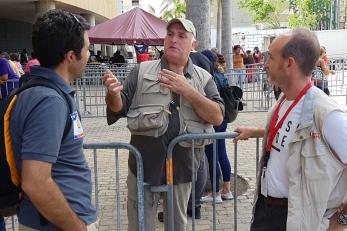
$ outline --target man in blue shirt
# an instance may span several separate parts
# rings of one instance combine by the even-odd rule
[[[20,225],[19,230],[39,230],[50,231],[55,230],[94,231],[98,229],[97,212],[91,202],[92,185],[91,180],[91,174],[84,156],[82,147],[84,134],[74,99],[74,92],[70,85],[74,80],[81,77],[89,57],[89,41],[87,33],[89,26],[83,18],[62,10],[52,10],[39,17],[33,26],[32,41],[33,47],[41,66],[31,68],[31,78],[40,78],[48,80],[58,88],[64,94],[64,98],[54,89],[41,86],[33,87],[20,93],[12,112],[10,124],[12,141],[17,167],[21,175],[21,185],[24,192],[24,197],[20,204],[18,215]]]

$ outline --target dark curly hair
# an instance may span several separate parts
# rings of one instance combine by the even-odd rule
[[[59,65],[64,59],[66,53],[73,50],[79,60],[81,57],[81,51],[84,46],[84,32],[90,28],[90,26],[83,17],[71,13],[60,9],[55,9],[47,12],[41,16],[39,16],[33,26],[32,39],[33,49],[42,67],[53,68]]]
[[[240,45],[235,45],[233,48],[233,52],[235,52],[238,48],[242,48],[241,47]]]

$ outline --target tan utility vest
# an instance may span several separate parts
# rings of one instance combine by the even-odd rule
[[[313,87],[306,93],[303,104],[303,108],[298,127],[293,138],[290,142],[288,147],[289,153],[289,158],[286,165],[289,185],[288,211],[287,224],[287,231],[326,231],[330,223],[328,219],[346,199],[347,185],[347,173],[346,166],[339,160],[334,152],[329,146],[323,135],[323,124],[327,115],[333,111],[344,111],[343,109],[316,87]],[[265,132],[265,137],[263,141],[263,155],[265,153],[265,148],[269,132],[269,126],[272,116],[277,105],[270,111]],[[261,168],[259,168],[257,183],[257,190],[255,194],[255,205],[259,193]],[[261,166],[263,162],[263,156],[261,157]]]
[[[161,86],[158,78],[159,72],[161,69],[161,60],[157,60],[153,61],[144,62],[140,64],[137,84],[137,88],[133,97],[131,105],[127,114],[128,125],[127,126],[131,133],[135,135],[151,136],[156,137],[162,136],[167,130],[169,124],[170,104],[173,98],[170,90]],[[181,96],[180,99],[179,115],[180,123],[180,134],[187,133],[200,133],[213,132],[212,125],[201,120],[195,112],[188,100]],[[199,91],[202,95],[206,95],[204,89],[209,79],[211,78],[206,71],[194,65],[194,73],[191,79],[187,79],[192,86]],[[207,140],[195,141],[195,146],[197,147],[205,145],[210,142]],[[181,142],[180,145],[184,147],[191,147],[191,142]]]

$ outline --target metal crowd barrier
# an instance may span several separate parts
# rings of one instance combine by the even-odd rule
[[[5,81],[0,85],[0,99],[3,99],[3,96],[8,96],[11,92],[13,90],[19,88],[19,79],[9,79]]]
[[[86,150],[93,150],[94,176],[94,196],[95,206],[99,212],[100,211],[99,198],[99,180],[98,169],[97,154],[97,150],[114,149],[115,151],[115,161],[116,171],[115,178],[116,184],[115,188],[116,192],[116,212],[115,223],[117,227],[113,230],[121,231],[121,220],[120,213],[121,215],[120,186],[120,176],[119,172],[120,168],[119,161],[119,156],[118,149],[124,149],[128,150],[135,157],[137,166],[137,180],[138,218],[139,231],[144,231],[144,195],[143,164],[142,157],[139,151],[133,146],[129,144],[125,143],[91,143],[89,144],[84,144],[83,147]],[[13,216],[11,217],[5,218],[5,222],[7,223],[8,229],[15,231],[18,224],[17,216]]]
[[[116,177],[115,175],[116,183],[116,218],[116,230],[119,231],[121,230],[121,220],[120,213],[121,215],[120,186],[120,176],[119,172],[120,168],[119,163],[119,156],[118,149],[127,149],[135,157],[137,166],[137,194],[138,206],[137,204],[138,212],[138,219],[139,231],[144,231],[144,185],[143,164],[142,157],[139,151],[133,146],[129,144],[125,143],[92,143],[90,144],[84,144],[82,148],[87,149],[93,150],[93,155],[94,165],[95,203],[97,210],[100,210],[99,203],[99,189],[98,187],[99,183],[97,167],[97,150],[111,149],[115,149],[115,155]]]
[[[131,64],[117,64],[113,65],[105,64],[88,64],[83,77],[75,82],[74,86],[76,90],[77,103],[80,109],[81,115],[84,117],[102,117],[106,116],[105,94],[106,95],[105,89],[102,84],[102,77],[107,67],[123,82],[132,68],[137,64]],[[244,92],[243,98],[244,108],[243,112],[251,112],[266,111],[274,104],[275,100],[273,89],[273,86],[270,82],[267,73],[264,71],[263,64],[253,64],[241,69],[228,69],[225,75],[230,85],[238,85]],[[327,78],[331,96],[341,97],[345,97],[345,103],[347,106],[347,76],[345,72],[347,61],[338,59],[336,60],[331,60],[328,65],[330,70],[334,73]],[[318,76],[322,73],[318,69],[313,72],[313,78],[321,78]]]
[[[213,205],[213,225],[212,230],[215,231],[217,230],[216,221],[216,203],[215,199],[216,183],[216,139],[231,139],[237,137],[239,133],[233,132],[221,132],[219,133],[212,133],[190,134],[184,134],[177,137],[173,139],[170,143],[168,147],[168,151],[166,161],[166,185],[156,187],[156,190],[162,192],[166,192],[167,198],[167,209],[168,207],[167,216],[167,226],[169,231],[174,231],[174,223],[173,200],[173,163],[173,149],[179,142],[183,141],[192,140],[192,203],[192,208],[195,208],[195,171],[196,173],[194,159],[195,161],[195,141],[203,139],[214,139],[213,146],[213,198],[214,196]],[[238,173],[237,164],[238,159],[237,150],[237,142],[234,145],[234,179],[233,177],[234,187],[233,189],[234,193],[234,217],[234,230],[237,230],[237,225],[238,221],[237,214],[238,210],[237,205],[237,197],[235,193],[237,190],[237,177]],[[256,160],[257,162],[256,171],[258,170],[259,154],[260,151],[259,146],[259,139],[256,139],[257,144],[256,147]],[[195,209],[192,209],[192,230],[195,231]]]
[[[244,104],[244,112],[266,111],[272,106],[275,101],[273,90],[273,85],[269,81],[267,73],[261,68],[255,66],[251,68],[229,69],[225,76],[228,80],[229,85],[234,86],[239,86],[243,91],[243,96],[242,101]]]

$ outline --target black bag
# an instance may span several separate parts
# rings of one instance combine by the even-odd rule
[[[26,89],[37,86],[43,86],[51,88],[57,91],[61,97],[65,100],[69,109],[69,115],[72,111],[72,108],[65,94],[49,80],[41,78],[34,78],[27,81],[25,80],[22,87],[11,92],[9,96],[0,101],[0,116],[3,118],[0,124],[0,191],[0,216],[9,216],[14,215],[22,197],[21,182],[20,175],[17,169],[13,153],[12,142],[10,134],[10,118],[13,107],[15,104],[18,94]],[[71,127],[71,120],[68,119],[64,132],[63,139],[65,139]]]
[[[222,87],[220,94],[223,100],[224,100],[225,108],[224,122],[226,123],[230,123],[234,121],[237,118],[238,112],[243,110],[243,104],[241,100],[243,93],[241,89],[239,87],[235,86],[225,86],[227,87]]]
[[[225,78],[225,81],[221,81],[218,77],[214,77],[214,80],[217,81],[221,89],[219,93],[224,102],[225,108],[225,113],[223,122],[227,123],[231,123],[232,122],[237,118],[238,112],[243,110],[243,104],[241,101],[243,94],[243,93],[242,89],[236,86],[229,86],[227,81]]]

